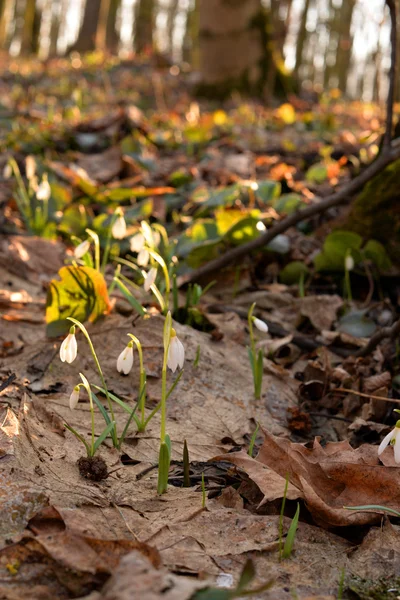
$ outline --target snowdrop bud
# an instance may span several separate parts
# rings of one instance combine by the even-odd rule
[[[80,388],[78,384],[77,386],[75,386],[70,396],[69,401],[70,410],[74,410],[76,407],[79,401],[79,396]]]
[[[62,343],[60,349],[60,358],[62,362],[66,362],[70,364],[74,361],[77,355],[77,343],[75,335],[75,328],[74,326],[70,328],[70,332],[67,337]]]
[[[143,248],[144,249],[141,249],[137,257],[137,262],[139,266],[141,266],[146,267],[148,264],[150,259],[150,255],[147,249]]]
[[[138,232],[140,233],[135,234],[130,240],[130,248],[132,252],[140,253],[144,247],[145,243],[145,239],[142,233]]]
[[[130,342],[123,351],[122,351],[117,360],[117,371],[126,375],[130,372],[133,366],[134,359],[133,354],[133,344],[134,343]]]
[[[253,323],[258,330],[264,333],[267,333],[268,331],[268,325],[263,321],[255,317],[252,318],[253,322]]]
[[[79,245],[75,247],[74,252],[74,254],[75,258],[79,259],[83,257],[88,251],[90,247],[90,242],[91,241],[87,240],[82,241]]]
[[[12,169],[10,164],[8,163],[7,163],[4,168],[3,171],[3,177],[4,179],[8,179],[11,178],[12,174]]]
[[[29,181],[35,176],[36,170],[36,165],[34,157],[30,155],[26,157],[25,164],[25,168],[26,176]]]
[[[181,369],[183,368],[185,353],[184,347],[182,343],[178,338],[174,329],[172,328],[167,360],[167,365],[174,373],[178,367]]]
[[[351,254],[347,254],[345,258],[345,268],[348,272],[349,271],[353,270],[355,265],[353,257],[352,258]]]
[[[394,458],[396,463],[400,463],[400,442],[398,439],[400,432],[400,419],[396,424],[395,428],[388,433],[383,440],[380,445],[378,449],[378,456],[381,455],[388,445],[391,444],[394,446]]]
[[[157,273],[157,268],[154,267],[150,269],[150,270],[147,274],[144,283],[144,289],[147,293],[149,291],[151,287],[154,283],[156,279]]]
[[[126,233],[126,223],[124,217],[124,216],[121,210],[118,210],[117,214],[117,218],[114,223],[111,230],[112,234],[115,239],[122,239],[125,237]]]
[[[47,179],[47,175],[44,175],[42,181],[37,189],[36,194],[37,199],[43,201],[49,200],[49,199],[51,195],[51,188],[49,183]]]

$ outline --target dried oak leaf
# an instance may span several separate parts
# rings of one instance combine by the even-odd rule
[[[266,495],[267,500],[271,499],[269,480],[271,476],[270,469],[281,477],[280,486],[287,473],[290,482],[288,498],[296,497],[293,488],[297,491],[297,496],[303,498],[316,523],[327,528],[340,526],[361,525],[373,523],[379,518],[376,514],[368,512],[355,512],[346,510],[344,506],[375,505],[382,505],[395,509],[400,505],[400,469],[379,464],[376,446],[366,444],[355,450],[346,441],[329,443],[323,448],[316,437],[312,449],[302,444],[291,442],[287,439],[273,436],[264,430],[265,440],[255,461],[266,467],[264,482],[261,470],[256,468],[251,458],[245,465],[243,453],[226,455],[224,459],[237,464],[244,469]]]

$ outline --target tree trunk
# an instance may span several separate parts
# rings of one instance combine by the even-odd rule
[[[194,70],[198,69],[200,64],[199,57],[199,0],[195,0],[193,7],[188,9],[186,21],[185,32],[183,42],[182,56],[183,60],[191,65]]]
[[[119,33],[116,28],[117,15],[121,4],[121,0],[111,0],[110,7],[108,15],[107,23],[106,40],[106,47],[110,52],[115,54],[118,50],[119,43],[120,37]]]
[[[36,0],[26,0],[25,8],[23,15],[23,23],[21,39],[21,54],[31,54],[34,50],[35,42],[37,39],[37,29],[36,6]]]
[[[200,67],[203,80],[198,92],[216,97],[223,97],[229,95],[233,89],[251,93],[263,94],[272,92],[267,89],[268,75],[276,68],[275,87],[282,88],[289,86],[289,80],[277,63],[281,62],[273,43],[267,11],[262,7],[261,0],[209,0],[200,3]]]
[[[336,71],[338,78],[338,88],[344,93],[346,92],[348,75],[351,60],[352,40],[350,35],[353,12],[355,7],[356,0],[344,0],[340,12],[340,21],[338,45],[336,59]]]
[[[168,50],[171,56],[173,55],[173,37],[176,19],[178,11],[179,5],[179,0],[172,0],[170,5],[168,9],[167,26]]]
[[[298,35],[297,37],[296,48],[295,71],[297,72],[301,65],[302,65],[303,59],[304,48],[307,36],[307,32],[306,27],[309,9],[311,4],[311,0],[305,0],[303,11],[301,17]]]
[[[79,33],[78,38],[71,48],[68,50],[72,51],[85,52],[93,51],[95,48],[96,35],[100,12],[101,0],[86,0],[83,21]]]
[[[154,22],[155,4],[154,0],[137,0],[134,24],[134,44],[136,52],[140,54],[144,52],[148,49],[153,49],[153,36]]]
[[[12,0],[1,0],[0,7],[0,48],[5,50],[6,46],[7,34],[8,26],[10,18]]]

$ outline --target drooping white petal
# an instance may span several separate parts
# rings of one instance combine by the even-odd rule
[[[139,253],[137,257],[137,262],[139,266],[141,266],[145,267],[149,264],[150,255],[147,249],[146,248],[142,248]]]
[[[90,242],[89,240],[85,240],[79,244],[74,250],[74,254],[75,258],[79,259],[83,257],[88,251],[90,247]]]
[[[400,430],[397,426],[395,429],[395,435],[394,454],[395,462],[400,464],[400,435],[399,437]]]
[[[139,232],[139,233],[135,234],[130,240],[130,248],[132,252],[140,253],[143,248],[145,244],[145,239],[143,234]]]
[[[128,345],[120,354],[117,360],[117,371],[126,375],[130,372],[133,366],[134,359],[133,352],[133,347]]]
[[[171,338],[169,348],[167,360],[167,365],[174,373],[178,367],[182,369],[184,362],[184,347],[180,340],[175,336]]]
[[[119,215],[114,223],[112,227],[112,234],[115,239],[122,239],[125,237],[126,233],[126,223],[123,215]]]
[[[390,431],[385,437],[380,444],[378,450],[378,456],[383,453],[383,452],[396,434],[396,427],[395,429]]]
[[[60,349],[60,358],[62,362],[66,362],[70,364],[74,361],[77,355],[77,343],[75,335],[70,333],[65,339],[62,343]]]
[[[254,317],[253,320],[253,322],[256,328],[260,331],[266,333],[268,332],[268,325],[263,321],[259,319]]]
[[[79,401],[79,388],[77,385],[73,390],[70,396],[69,401],[70,410],[74,410],[76,407]]]
[[[349,271],[353,270],[355,265],[353,257],[350,254],[346,256],[345,261],[345,268],[348,272]]]
[[[3,177],[4,179],[8,179],[11,178],[12,174],[12,168],[10,164],[8,163],[7,163],[4,168],[3,171]]]
[[[45,201],[49,199],[51,195],[51,188],[49,183],[47,179],[43,179],[38,188],[36,192],[36,196],[38,200],[43,201]]]
[[[154,267],[153,266],[147,274],[144,283],[144,289],[147,293],[149,291],[151,287],[154,283],[156,279],[157,273],[157,268]]]
[[[35,176],[36,170],[36,163],[34,157],[30,155],[28,155],[25,160],[25,168],[26,176],[29,181]]]

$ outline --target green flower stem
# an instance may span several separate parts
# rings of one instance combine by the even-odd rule
[[[89,334],[83,324],[79,321],[71,317],[68,317],[68,321],[69,320],[79,327],[82,332],[87,340],[94,360],[99,373],[102,384],[105,391],[106,396],[111,416],[111,420],[115,422],[115,418],[112,403],[105,380],[101,367],[100,363],[97,356],[92,342]],[[113,429],[112,434],[113,443],[114,447],[118,447],[118,440],[116,424],[115,424]]]
[[[88,381],[85,376],[81,373],[79,373],[83,383],[82,384],[85,388],[88,394],[89,398],[90,405],[91,421],[91,438],[90,457],[94,456],[95,436],[95,428],[94,413],[94,409],[91,389]]]
[[[255,340],[254,336],[253,319],[253,314],[256,303],[253,303],[250,308],[248,315],[249,334],[250,334],[251,349],[254,359],[255,361],[256,359],[256,355]]]
[[[118,217],[117,211],[115,211],[112,217],[110,225],[107,234],[106,243],[105,247],[101,264],[101,272],[104,272],[108,259],[110,250],[112,234],[112,229],[114,224]]]
[[[138,431],[144,431],[146,426],[145,415],[145,409],[146,395],[145,391],[146,383],[146,373],[144,368],[143,357],[143,353],[141,344],[138,338],[132,334],[129,333],[128,335],[136,345],[138,351],[139,359],[140,380],[139,391],[140,404],[139,408],[141,415],[141,423]]]
[[[86,229],[85,232],[93,239],[95,248],[95,266],[96,270],[100,272],[101,271],[100,266],[100,242],[99,237],[97,233],[90,229]]]
[[[163,337],[164,348],[164,352],[162,374],[161,404],[161,425],[160,440],[161,444],[165,443],[166,431],[166,412],[167,390],[167,366],[168,354],[170,343],[171,336],[172,320],[171,314],[169,311],[165,319]]]
[[[163,258],[156,252],[148,247],[148,251],[150,255],[162,268],[165,280],[165,301],[164,306],[165,304],[164,312],[169,309],[169,298],[171,287],[170,278],[167,266]]]
[[[30,202],[30,199],[24,183],[17,163],[12,157],[9,161],[9,163],[13,171],[23,202],[22,204],[20,198],[16,198],[17,203],[22,216],[29,227],[33,226],[32,225],[31,220],[32,218]]]
[[[349,302],[353,301],[352,300],[351,282],[350,275],[350,271],[347,269],[345,269],[345,283],[346,295]]]

